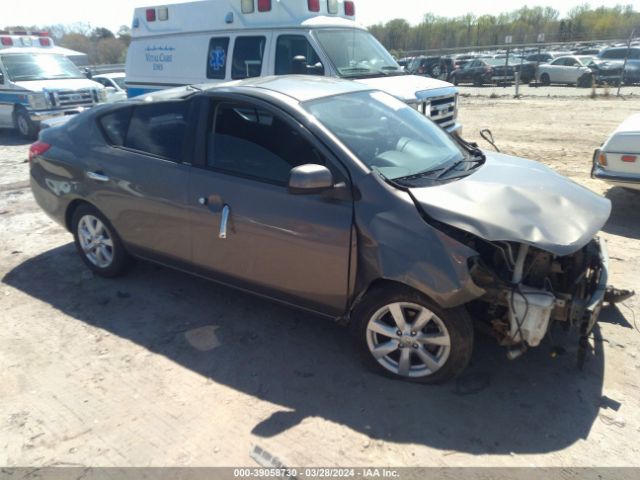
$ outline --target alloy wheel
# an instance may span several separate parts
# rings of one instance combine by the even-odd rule
[[[369,319],[366,330],[366,339],[369,350],[374,359],[387,370],[397,375],[404,377],[417,378],[431,375],[443,367],[449,356],[451,349],[451,339],[448,331],[443,322],[434,312],[419,304],[404,302],[397,302],[386,305],[380,309]]]
[[[114,253],[113,241],[109,231],[105,225],[99,219],[92,215],[84,215],[78,223],[78,237],[82,250],[89,261],[98,268],[107,268],[112,264]]]

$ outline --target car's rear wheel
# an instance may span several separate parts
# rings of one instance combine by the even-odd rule
[[[464,308],[446,309],[440,308],[423,295],[411,289],[387,287],[373,289],[353,311],[351,328],[359,351],[366,365],[378,373],[395,378],[424,383],[439,383],[448,381],[464,370],[470,360],[473,346],[473,330],[471,320]]]
[[[540,76],[540,82],[541,84],[546,86],[550,85],[550,78],[548,74],[544,73]]]
[[[126,269],[128,262],[128,255],[118,235],[105,216],[94,207],[87,205],[81,205],[74,211],[72,219],[72,229],[77,250],[85,264],[96,274],[106,277],[112,277],[122,274]]]

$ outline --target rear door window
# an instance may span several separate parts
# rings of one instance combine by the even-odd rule
[[[186,131],[189,102],[181,101],[174,101],[170,102],[162,102],[134,107],[124,145],[128,148],[158,156],[177,162],[181,161]]]
[[[232,79],[241,79],[260,76],[262,71],[262,66],[266,42],[266,37],[262,36],[253,36],[249,37],[237,37],[235,40],[232,65]]]
[[[210,39],[207,60],[207,79],[224,79],[226,75],[227,56],[228,52],[229,41],[229,37],[220,37]]]
[[[120,109],[102,116],[99,121],[108,143],[114,146],[123,146],[125,139],[131,115],[132,108],[120,108]]]
[[[275,71],[275,75],[298,74],[324,75],[324,68],[319,57],[305,36],[301,35],[282,35],[278,37],[276,49]],[[304,57],[305,62],[301,64],[294,62],[294,57]]]

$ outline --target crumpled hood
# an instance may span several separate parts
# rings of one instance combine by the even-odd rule
[[[538,162],[496,153],[485,152],[487,158],[486,163],[469,176],[440,186],[410,189],[412,194],[426,212],[434,219],[468,232],[488,241],[509,241],[528,244],[559,256],[571,254],[586,245],[607,221],[611,210],[610,201],[577,184]]]
[[[423,98],[455,93],[458,90],[451,84],[441,80],[426,77],[411,75],[400,75],[396,76],[373,78],[367,78],[355,80],[358,82],[383,91],[405,102],[408,102]],[[441,92],[433,91],[440,88],[447,89]]]
[[[79,78],[77,79],[65,79],[43,80],[21,81],[14,82],[16,85],[28,91],[35,92],[40,92],[44,90],[76,90],[92,88],[93,89],[100,89],[105,88],[97,82],[84,78]]]

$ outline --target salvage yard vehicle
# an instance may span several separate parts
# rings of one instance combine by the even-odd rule
[[[593,157],[593,163],[591,177],[600,179],[613,185],[619,186],[634,190],[640,190],[640,114],[634,114],[625,120],[609,137],[600,148],[595,150]]]
[[[36,138],[41,121],[59,116],[72,115],[106,100],[104,88],[100,84],[87,79],[69,58],[58,53],[53,41],[48,35],[16,35],[0,33],[0,128],[14,128],[23,136],[30,139]]]
[[[640,47],[632,47],[614,47],[603,49],[598,56],[601,60],[604,60],[612,64],[616,64],[621,70],[624,66],[624,74],[622,79],[624,84],[629,85],[640,83]],[[626,65],[624,63],[625,58],[627,58]]]
[[[356,6],[353,0],[205,0],[171,5],[137,8],[134,12],[131,43],[127,53],[126,68],[128,93],[130,97],[176,86],[204,83],[220,83],[254,77],[274,75],[303,74],[349,79],[387,92],[420,111],[450,133],[461,133],[462,127],[457,120],[458,91],[452,84],[441,80],[408,74],[405,70],[367,29],[355,21]]]
[[[572,84],[581,87],[588,87],[592,85],[593,73],[589,65],[593,63],[594,56],[563,56],[555,59],[547,64],[543,64],[538,67],[537,74],[538,82],[544,85],[557,84]]]
[[[30,150],[31,188],[39,207],[73,234],[77,251],[87,267],[100,276],[112,277],[124,272],[130,256],[155,261],[340,321],[348,325],[367,366],[392,377],[428,383],[444,382],[463,371],[471,358],[475,324],[489,327],[512,358],[541,343],[553,322],[578,329],[583,349],[597,320],[605,293],[608,272],[606,243],[595,236],[610,214],[610,202],[536,162],[481,150],[457,136],[447,134],[432,121],[393,96],[355,82],[310,76],[273,76],[223,85],[182,87],[101,106],[83,113],[61,126],[47,128]]]
[[[455,86],[461,83],[472,83],[477,87],[487,84],[500,84],[513,82],[515,78],[515,69],[513,65],[506,65],[504,59],[482,58],[478,58],[471,61],[460,68],[452,71],[450,79]]]
[[[107,73],[92,75],[91,79],[101,84],[105,87],[106,95],[106,101],[111,102],[123,100],[127,98],[125,79],[125,72],[115,72],[113,73]]]

